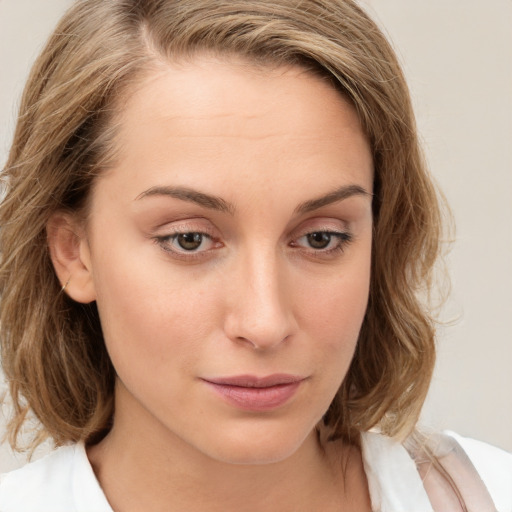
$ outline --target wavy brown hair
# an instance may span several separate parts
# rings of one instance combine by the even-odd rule
[[[4,171],[5,198],[0,208],[0,232],[1,356],[14,410],[7,433],[14,448],[28,412],[33,413],[41,425],[32,443],[33,447],[49,436],[58,444],[81,440],[93,443],[107,431],[113,418],[115,373],[107,353],[95,304],[79,304],[66,297],[54,272],[48,250],[46,228],[50,216],[60,210],[79,212],[86,208],[89,192],[96,176],[111,165],[116,128],[116,112],[122,109],[122,101],[157,60],[170,61],[206,52],[222,56],[236,55],[258,65],[299,65],[325,77],[354,104],[372,149],[375,170],[374,243],[369,303],[354,358],[347,375],[324,419],[337,438],[356,441],[359,432],[378,426],[389,436],[405,437],[415,425],[428,388],[435,359],[434,322],[417,295],[428,291],[439,246],[441,229],[439,201],[421,155],[407,86],[393,50],[374,22],[352,0],[112,0],[78,0],[63,17],[34,66],[24,92],[14,139]]]

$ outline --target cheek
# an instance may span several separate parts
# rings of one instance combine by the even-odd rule
[[[323,335],[322,339],[335,344],[356,342],[366,310],[368,301],[370,276],[369,266],[362,265],[340,273],[336,276],[317,285],[312,279],[303,283],[302,292],[298,294],[300,302],[298,308],[301,312],[302,319],[309,329],[317,330],[318,334]]]
[[[337,277],[324,282],[320,285],[312,286],[312,279],[303,284],[297,308],[300,313],[300,325],[304,342],[307,346],[302,345],[312,372],[314,384],[311,389],[308,403],[315,404],[315,420],[318,421],[326,412],[344,380],[352,361],[367,306],[369,287],[369,270],[363,268],[359,271],[352,270]]]
[[[312,286],[310,282],[304,285],[304,293],[300,294],[300,304],[298,308],[301,312],[302,328],[306,331],[311,342],[312,353],[311,357],[316,361],[317,371],[323,375],[323,381],[325,385],[324,392],[328,395],[336,392],[345,376],[351,363],[368,303],[370,272],[370,263],[356,266],[351,266],[350,270],[344,271],[336,278],[331,279],[318,286]]]
[[[171,272],[172,268],[164,258],[153,258],[150,264],[142,265],[145,256],[140,253],[133,257],[114,258],[106,256],[97,261],[95,276],[98,306],[106,345],[115,368],[120,377],[128,377],[131,373],[152,371],[156,374],[161,367],[168,378],[187,367],[193,366],[199,355],[199,351],[217,318],[216,298],[194,279],[179,272]]]

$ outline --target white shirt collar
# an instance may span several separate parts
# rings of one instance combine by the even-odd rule
[[[368,482],[373,512],[434,512],[415,464],[406,450],[399,442],[377,433],[371,432],[362,433],[362,458]]]

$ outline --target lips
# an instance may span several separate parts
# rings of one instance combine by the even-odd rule
[[[206,384],[232,406],[245,410],[258,412],[276,409],[284,405],[295,395],[305,378],[300,376],[285,374],[276,374],[262,377],[248,375],[244,375],[207,379],[203,379]]]

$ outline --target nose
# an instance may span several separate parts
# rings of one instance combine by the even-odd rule
[[[234,342],[246,344],[256,350],[266,350],[276,348],[292,335],[296,327],[292,304],[293,294],[287,279],[285,264],[279,260],[279,256],[270,250],[266,254],[254,253],[238,263],[238,269],[229,285],[229,304],[225,319],[225,334]]]

